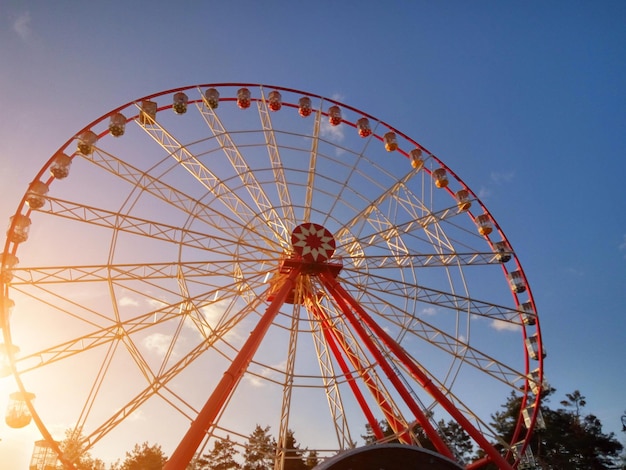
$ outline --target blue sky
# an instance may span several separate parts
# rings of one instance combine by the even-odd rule
[[[626,226],[624,182],[626,168],[626,3],[618,1],[491,2],[354,1],[289,2],[285,1],[185,2],[60,2],[5,0],[0,7],[0,212],[7,223],[32,178],[54,152],[78,130],[119,105],[148,94],[185,85],[225,82],[246,82],[278,85],[335,97],[388,123],[425,145],[461,177],[482,199],[513,245],[533,289],[548,355],[546,369],[548,381],[558,390],[553,402],[577,388],[587,397],[586,411],[598,415],[607,430],[623,436],[619,419],[626,409],[626,339]]]

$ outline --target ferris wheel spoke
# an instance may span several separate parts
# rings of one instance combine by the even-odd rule
[[[263,129],[267,146],[268,155],[274,176],[278,199],[278,204],[282,210],[282,217],[287,226],[296,226],[296,219],[289,189],[289,185],[284,170],[284,165],[281,159],[280,151],[276,139],[276,134],[271,119],[270,114],[264,94],[261,101],[257,101],[260,119]]]
[[[469,342],[464,341],[424,320],[424,318],[408,314],[382,298],[378,297],[370,291],[365,295],[372,298],[371,302],[366,300],[362,300],[363,305],[370,305],[372,313],[402,329],[407,334],[421,339],[447,353],[452,357],[456,358],[488,375],[489,375],[506,384],[518,384],[527,379],[527,372],[521,372],[474,347]],[[396,312],[392,314],[374,309],[383,302],[389,312]],[[410,324],[405,323],[409,320]]]
[[[313,130],[311,137],[311,146],[309,154],[309,161],[307,175],[307,182],[304,209],[303,221],[307,222],[310,221],[311,213],[311,208],[315,206],[312,204],[315,185],[319,142],[320,140],[320,136],[322,112],[322,101],[315,115]]]
[[[208,260],[202,261],[180,261],[165,263],[147,263],[133,264],[127,263],[95,265],[57,266],[45,266],[17,267],[12,270],[13,278],[12,285],[33,284],[77,283],[103,281],[121,282],[128,281],[146,281],[182,277],[186,279],[198,278],[198,279],[232,275],[232,260]],[[268,258],[267,260],[251,259],[239,259],[238,263],[248,271],[254,271],[260,263],[268,264],[274,260]]]
[[[363,214],[365,218],[360,222],[361,226],[366,219],[371,225],[375,225],[375,230],[373,233],[366,233],[360,236],[357,240],[367,245],[377,245],[383,243],[389,243],[389,239],[393,237],[403,237],[414,236],[423,241],[432,241],[435,237],[439,242],[436,246],[441,246],[445,247],[447,252],[455,249],[448,240],[443,240],[432,227],[437,227],[440,223],[449,221],[460,214],[455,207],[449,207],[436,212],[430,212],[425,215],[417,217],[403,223],[390,224],[386,217],[381,221],[382,217],[378,216],[376,224],[372,224],[370,221],[372,214],[380,214],[380,206],[376,206],[371,208],[369,213]],[[421,232],[426,232],[427,237],[420,237]]]
[[[161,374],[154,377],[150,383],[125,404],[119,408],[112,416],[93,430],[85,439],[92,446],[124,421],[129,418],[147,401],[155,395],[161,396],[167,385],[211,348],[215,348],[218,342],[223,341],[226,335],[251,313],[255,312],[263,300],[260,299],[246,306],[211,329],[211,334],[199,343],[179,360]]]
[[[117,341],[124,337],[136,334],[147,329],[154,328],[161,324],[183,317],[187,314],[189,305],[193,303],[194,309],[199,309],[213,305],[227,297],[216,296],[216,292],[210,291],[169,304],[161,303],[159,308],[141,314],[131,318],[126,318],[121,322],[110,315],[98,314],[101,319],[106,319],[105,326],[100,326],[86,334],[79,335],[70,340],[48,346],[19,357],[16,361],[17,365],[24,364],[19,369],[21,374],[93,349],[113,341]],[[81,322],[85,322],[85,318],[77,312],[64,310],[60,312]],[[242,316],[239,314],[234,316],[225,316],[221,320],[220,326],[232,324],[232,319]],[[212,327],[205,322],[203,329],[213,331],[217,328]],[[80,304],[74,305],[86,311],[87,309]]]
[[[269,256],[273,251],[265,250],[255,244],[249,244],[242,240],[224,238],[204,233],[183,229],[178,227],[97,208],[55,198],[48,197],[49,209],[38,211],[43,213],[52,214],[56,216],[88,223],[103,227],[175,244],[198,248],[224,256],[234,256],[233,249],[243,247],[249,249],[251,253],[265,251]]]
[[[222,150],[230,162],[235,172],[240,178],[250,196],[254,202],[258,213],[264,220],[269,228],[276,234],[276,238],[283,248],[287,248],[287,244],[289,240],[289,233],[284,222],[278,215],[272,203],[254,174],[237,146],[223,125],[214,109],[205,104],[204,106],[198,105],[198,109],[204,118],[205,122],[219,144]]]
[[[349,261],[354,267],[355,271],[358,269],[372,269],[376,270],[387,269],[396,269],[410,266],[423,268],[430,267],[475,266],[480,266],[496,264],[503,264],[500,260],[499,255],[492,252],[485,252],[478,251],[474,252],[426,253],[412,253],[400,256],[386,255],[372,255],[350,256]]]
[[[347,278],[344,279],[346,283],[351,284],[356,290],[363,290],[366,294],[375,292],[400,299],[411,299],[457,312],[466,313],[472,316],[484,317],[491,320],[504,322],[521,327],[523,323],[520,318],[522,312],[517,309],[456,294],[435,289],[396,279],[374,274],[369,274],[367,288],[363,289],[358,283]],[[376,300],[385,300],[382,296]],[[359,272],[355,271],[356,276]]]
[[[262,224],[250,225],[257,219],[255,211],[236,193],[232,190],[183,145],[179,142],[154,119],[143,123],[138,120],[139,126],[142,128],[186,170],[201,184],[219,200],[221,204],[229,210],[231,214],[239,219],[242,223],[257,232],[266,233],[266,238],[280,240],[280,234]]]
[[[353,227],[365,225],[373,225],[375,230],[388,233],[388,237],[381,237],[385,243],[389,243],[390,238],[397,237],[398,233],[393,227],[388,218],[380,213],[380,207],[385,200],[395,198],[398,191],[405,186],[406,182],[412,178],[417,173],[417,169],[404,175],[404,177],[370,201],[371,202],[350,220],[344,224],[336,234],[337,239],[341,240],[350,232]],[[372,221],[371,216],[374,215],[379,216],[377,221]],[[394,233],[389,233],[390,229]]]
[[[82,158],[127,182],[131,185],[140,188],[143,193],[148,194],[186,214],[202,221],[213,229],[228,235],[240,232],[246,227],[247,221],[229,216],[222,211],[218,211],[211,205],[203,204],[182,191],[143,171],[133,166],[101,148],[95,147],[92,153],[85,155],[80,154]],[[273,238],[269,239],[262,233],[256,234],[271,246],[274,242]]]

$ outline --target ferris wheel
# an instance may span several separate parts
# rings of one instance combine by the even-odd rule
[[[185,87],[150,95],[120,106],[78,131],[40,168],[11,218],[2,255],[2,376],[13,375],[17,386],[5,415],[8,426],[23,427],[33,421],[43,435],[39,460],[51,457],[74,469],[58,442],[60,429],[72,429],[83,450],[117,457],[134,442],[159,442],[172,455],[166,469],[182,468],[214,441],[228,439],[242,450],[256,425],[268,426],[276,439],[275,468],[283,468],[286,438],[292,431],[302,445],[322,459],[360,445],[367,424],[375,441],[427,446],[470,469],[492,462],[505,469],[519,466],[534,426],[541,421],[539,409],[545,351],[530,287],[514,249],[485,205],[451,169],[416,140],[372,116],[335,100],[290,88],[253,84],[225,83]],[[522,406],[511,442],[504,442],[490,423],[490,415],[513,391],[522,396]],[[485,456],[472,464],[457,453],[440,427],[449,420],[458,424]]]

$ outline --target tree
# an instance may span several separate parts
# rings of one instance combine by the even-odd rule
[[[238,453],[234,446],[234,443],[229,436],[224,440],[215,440],[214,442],[213,449],[208,453],[203,455],[201,461],[203,465],[197,468],[201,470],[237,470],[241,468],[241,466],[235,459],[235,457]]]
[[[73,463],[77,470],[105,470],[105,464],[101,460],[92,458],[89,452],[85,448],[86,445],[80,432],[69,428],[65,433],[65,439],[60,444],[60,448],[68,460]]]
[[[395,433],[387,421],[383,419],[378,422],[379,426],[383,433],[384,438],[385,442],[390,443],[399,443],[398,439],[394,437]],[[366,430],[366,434],[361,436],[365,443],[365,445],[370,445],[379,442],[375,435],[372,427],[368,422],[365,426]]]
[[[465,431],[457,422],[451,420],[446,423],[442,419],[438,423],[438,427],[443,436],[445,442],[448,445],[459,461],[464,463],[470,461],[473,451],[473,442],[469,435]]]
[[[575,409],[575,415],[577,419],[580,417],[580,409],[586,405],[586,397],[581,395],[580,391],[576,390],[572,393],[568,393],[565,395],[568,400],[563,400],[559,403],[566,407],[570,407]]]
[[[145,441],[142,445],[136,444],[131,452],[126,452],[125,460],[121,464],[118,462],[111,467],[111,470],[162,470],[163,466],[167,460],[159,444],[156,444],[151,446]]]
[[[567,399],[560,402],[569,409],[561,408],[554,410],[545,405],[549,400],[544,400],[541,410],[546,425],[546,429],[536,430],[530,444],[533,454],[544,470],[606,470],[616,468],[622,446],[613,433],[605,434],[602,430],[602,425],[599,419],[591,414],[583,416],[582,409],[586,404],[585,397],[578,391],[566,395]],[[503,406],[504,410],[492,415],[493,425],[504,440],[510,442],[521,406],[521,397],[512,394]],[[546,398],[556,391],[551,389],[546,392]]]
[[[300,447],[295,438],[292,430],[288,430],[285,439],[283,446],[284,450],[284,461],[283,470],[307,470],[307,466],[304,457],[304,451],[300,449]]]
[[[276,443],[269,433],[270,427],[268,426],[264,428],[257,424],[254,430],[250,436],[245,446],[243,470],[272,470],[274,466],[274,462]]]
[[[317,451],[313,450],[310,450],[306,458],[306,466],[308,469],[312,469],[317,466],[320,462],[318,456]]]

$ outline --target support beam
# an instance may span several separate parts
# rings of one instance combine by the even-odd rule
[[[281,307],[285,302],[294,285],[296,277],[300,274],[300,269],[294,268],[286,278],[271,303],[219,382],[178,446],[162,470],[181,470],[187,468],[201,442],[212,424],[245,372],[255,353]]]

